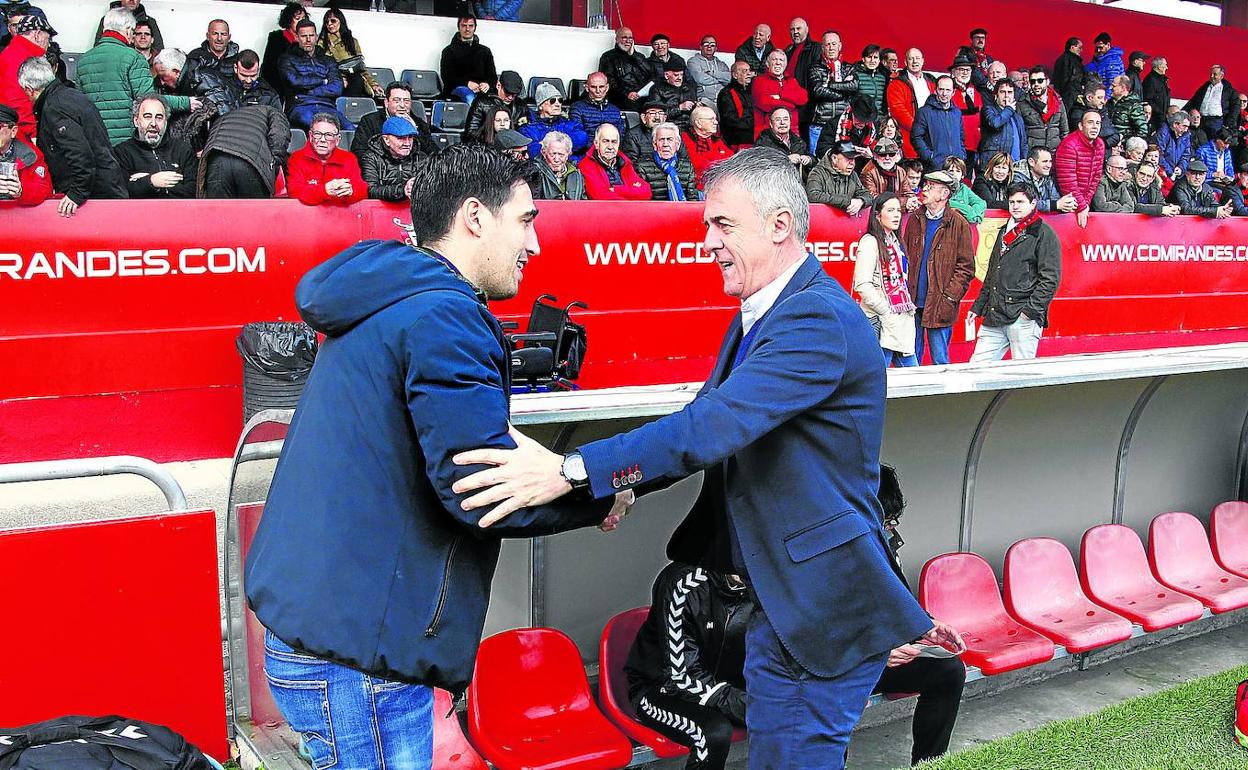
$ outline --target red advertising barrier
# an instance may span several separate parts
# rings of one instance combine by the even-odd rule
[[[21,625],[7,633],[3,648],[6,664],[0,668],[0,725],[16,727],[70,714],[101,715],[114,714],[166,725],[221,762],[229,758],[225,717],[215,515],[211,509],[145,517],[13,530],[0,534],[0,583],[21,609],[11,617]]]
[[[617,0],[621,16],[641,42],[660,32],[670,35],[674,46],[697,49],[702,35],[716,34],[720,52],[733,52],[761,22],[771,25],[773,43],[782,49],[789,44],[788,23],[795,15],[806,19],[816,41],[825,29],[838,30],[844,43],[843,59],[854,63],[868,42],[896,49],[904,59],[906,49],[915,45],[924,51],[927,70],[946,71],[959,46],[969,45],[969,30],[982,26],[989,31],[987,51],[1014,70],[1039,64],[1051,68],[1063,50],[1066,38],[1079,36],[1084,43],[1084,62],[1093,56],[1093,38],[1104,30],[1127,55],[1134,50],[1167,57],[1173,97],[1187,99],[1209,77],[1210,65],[1220,63],[1227,67],[1227,79],[1243,90],[1248,79],[1229,52],[1242,51],[1248,43],[1248,30],[1216,26],[1073,0],[983,0],[963,6],[948,0],[934,4],[925,0],[892,0],[884,13],[873,3],[840,3],[832,5],[816,0],[795,0],[774,6],[750,0],[721,0],[712,7],[697,3],[670,3],[657,0]]]
[[[0,353],[0,462],[131,453],[164,461],[229,455],[241,426],[241,364],[233,343],[241,326],[250,321],[296,319],[292,290],[306,269],[363,238],[402,238],[407,212],[400,206],[367,201],[347,209],[306,207],[294,201],[95,202],[68,220],[57,217],[54,204],[6,214],[6,240],[0,247]],[[589,353],[580,384],[585,388],[692,381],[703,379],[737,302],[723,295],[718,269],[701,250],[701,205],[664,203],[542,202],[537,225],[542,251],[527,267],[519,297],[493,307],[502,318],[524,320],[536,295],[553,293],[562,304],[580,299],[591,308],[576,315],[589,329]],[[1049,218],[1064,242],[1063,277],[1040,355],[1248,340],[1248,222],[1093,215],[1086,230],[1065,215]],[[850,285],[853,251],[867,221],[816,205],[808,247],[843,285]],[[954,334],[953,359],[969,358],[973,333],[959,318]]]

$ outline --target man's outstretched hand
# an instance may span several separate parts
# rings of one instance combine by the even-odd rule
[[[466,451],[454,456],[452,461],[458,465],[488,465],[493,467],[474,473],[454,483],[452,489],[456,494],[482,490],[463,501],[462,508],[467,512],[497,503],[494,508],[479,521],[479,526],[488,527],[520,508],[548,503],[571,491],[571,486],[561,475],[563,456],[552,452],[517,430],[514,426],[509,426],[509,434],[518,446],[513,450],[484,448]]]

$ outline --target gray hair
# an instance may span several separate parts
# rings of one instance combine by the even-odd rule
[[[682,144],[680,128],[672,122],[663,122],[655,126],[652,130],[652,142],[657,139],[660,131],[671,131],[675,136],[678,148]]]
[[[566,145],[570,153],[572,146],[572,141],[568,135],[559,131],[550,131],[541,140],[540,145],[543,150],[547,150],[553,145],[559,143]]]
[[[594,137],[595,141],[599,139],[608,128],[616,132],[617,136],[617,141],[620,137],[620,133],[618,128],[613,124],[609,122],[604,122],[599,125],[595,132]]]
[[[704,118],[717,118],[715,111],[707,105],[699,105],[694,107],[690,113],[690,120],[693,121]]]
[[[18,70],[18,83],[21,88],[41,92],[52,82],[56,80],[56,76],[49,63],[44,57],[31,57],[21,64]]]
[[[1190,123],[1190,118],[1188,114],[1182,110],[1173,113],[1167,118],[1167,122],[1172,126],[1182,124]]]
[[[750,195],[758,215],[764,218],[776,212],[787,210],[793,215],[793,234],[798,242],[804,244],[809,231],[810,215],[808,198],[798,173],[786,155],[775,149],[764,147],[757,147],[744,150],[712,165],[703,173],[703,190],[708,196],[717,186],[734,180]]]
[[[123,33],[134,30],[136,23],[136,19],[133,12],[123,7],[112,8],[105,13],[102,22],[102,31],[111,31]]]
[[[132,119],[137,119],[141,111],[142,105],[148,101],[157,101],[162,107],[167,118],[170,112],[167,104],[163,98],[156,94],[148,94],[137,97],[133,100],[131,111]]]
[[[187,57],[186,53],[176,48],[165,48],[158,53],[152,60],[152,65],[158,69],[171,71],[175,70],[182,71],[185,67]]]
[[[1166,63],[1167,61],[1166,56],[1154,56],[1151,61],[1152,65],[1155,66],[1161,63]]]
[[[1132,136],[1127,139],[1125,143],[1125,150],[1128,152],[1138,151],[1143,152],[1147,150],[1147,143],[1143,138]]]
[[[314,114],[308,125],[310,130],[316,123],[324,122],[332,124],[336,129],[341,130],[342,126],[340,119],[335,113],[327,112],[319,112]]]

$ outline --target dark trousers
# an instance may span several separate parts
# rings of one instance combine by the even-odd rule
[[[927,759],[941,755],[947,751],[959,708],[966,672],[964,664],[957,658],[933,658],[919,657],[904,665],[885,669],[873,691],[877,693],[918,693],[918,701],[913,720],[912,764],[917,764]]]
[[[685,770],[720,770],[724,768],[731,745],[734,724],[717,709],[662,693],[658,687],[652,687],[642,692],[632,701],[639,721],[673,741],[691,749]]]
[[[272,197],[271,189],[252,165],[235,156],[213,151],[206,159],[205,178],[203,198],[240,199],[260,199]]]
[[[859,721],[874,684],[878,682],[886,660],[886,654],[874,655],[836,677],[819,677],[804,669],[784,647],[761,608],[751,616],[746,636],[746,664],[747,720],[750,741],[749,770],[842,770],[851,732]]]

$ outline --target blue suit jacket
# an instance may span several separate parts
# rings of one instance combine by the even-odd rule
[[[739,315],[725,338],[714,371],[697,398],[682,410],[627,433],[581,446],[594,496],[605,498],[621,488],[667,483],[708,468],[703,497],[718,500],[735,528],[746,568],[763,609],[786,648],[806,670],[823,677],[837,676],[870,657],[922,636],[933,624],[897,575],[886,544],[877,490],[886,390],[885,371],[874,332],[857,305],[838,283],[827,276],[815,259],[809,255],[759,325],[743,362],[726,376],[742,331]],[[707,531],[708,544],[717,534]]]

